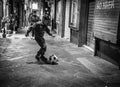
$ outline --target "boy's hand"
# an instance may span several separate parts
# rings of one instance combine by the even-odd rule
[[[30,35],[26,34],[25,34],[26,37]]]
[[[55,37],[53,34],[52,37]]]

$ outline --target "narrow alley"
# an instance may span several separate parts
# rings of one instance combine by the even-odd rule
[[[0,0],[0,87],[120,87],[120,0]]]
[[[70,43],[64,39],[57,36],[54,38],[47,35],[45,35],[45,37],[47,44],[47,51],[45,55],[47,57],[48,57],[52,54],[54,54],[58,56],[59,60],[58,65],[54,65],[46,64],[43,62],[38,63],[35,58],[35,55],[39,47],[35,41],[29,37],[25,37],[24,34],[16,34],[6,38],[0,38],[0,86],[3,87],[119,87],[120,85],[120,72],[117,66],[103,59],[98,57],[94,57],[92,52],[85,48],[86,47],[81,47],[79,48],[75,45]]]

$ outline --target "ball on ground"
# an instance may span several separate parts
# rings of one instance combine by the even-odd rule
[[[58,62],[58,57],[54,54],[52,54],[49,58],[49,62],[52,64],[57,64]]]

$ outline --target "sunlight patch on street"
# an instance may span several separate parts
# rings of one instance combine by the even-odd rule
[[[6,60],[12,61],[25,58],[26,57],[32,56],[34,54],[27,54],[29,55],[19,56],[21,57],[16,57],[9,59]]]

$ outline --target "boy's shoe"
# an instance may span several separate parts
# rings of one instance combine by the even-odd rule
[[[40,56],[36,55],[35,57],[37,61],[41,61],[47,64],[51,64],[50,63],[46,57],[44,56],[38,55]]]
[[[37,61],[40,61],[40,57],[42,57],[37,55],[35,57]]]
[[[44,56],[41,56],[40,58],[44,63],[49,64],[49,63],[48,59]]]
[[[34,36],[33,38],[32,36],[31,39],[35,40]]]
[[[13,34],[16,34],[16,31],[13,31]]]

